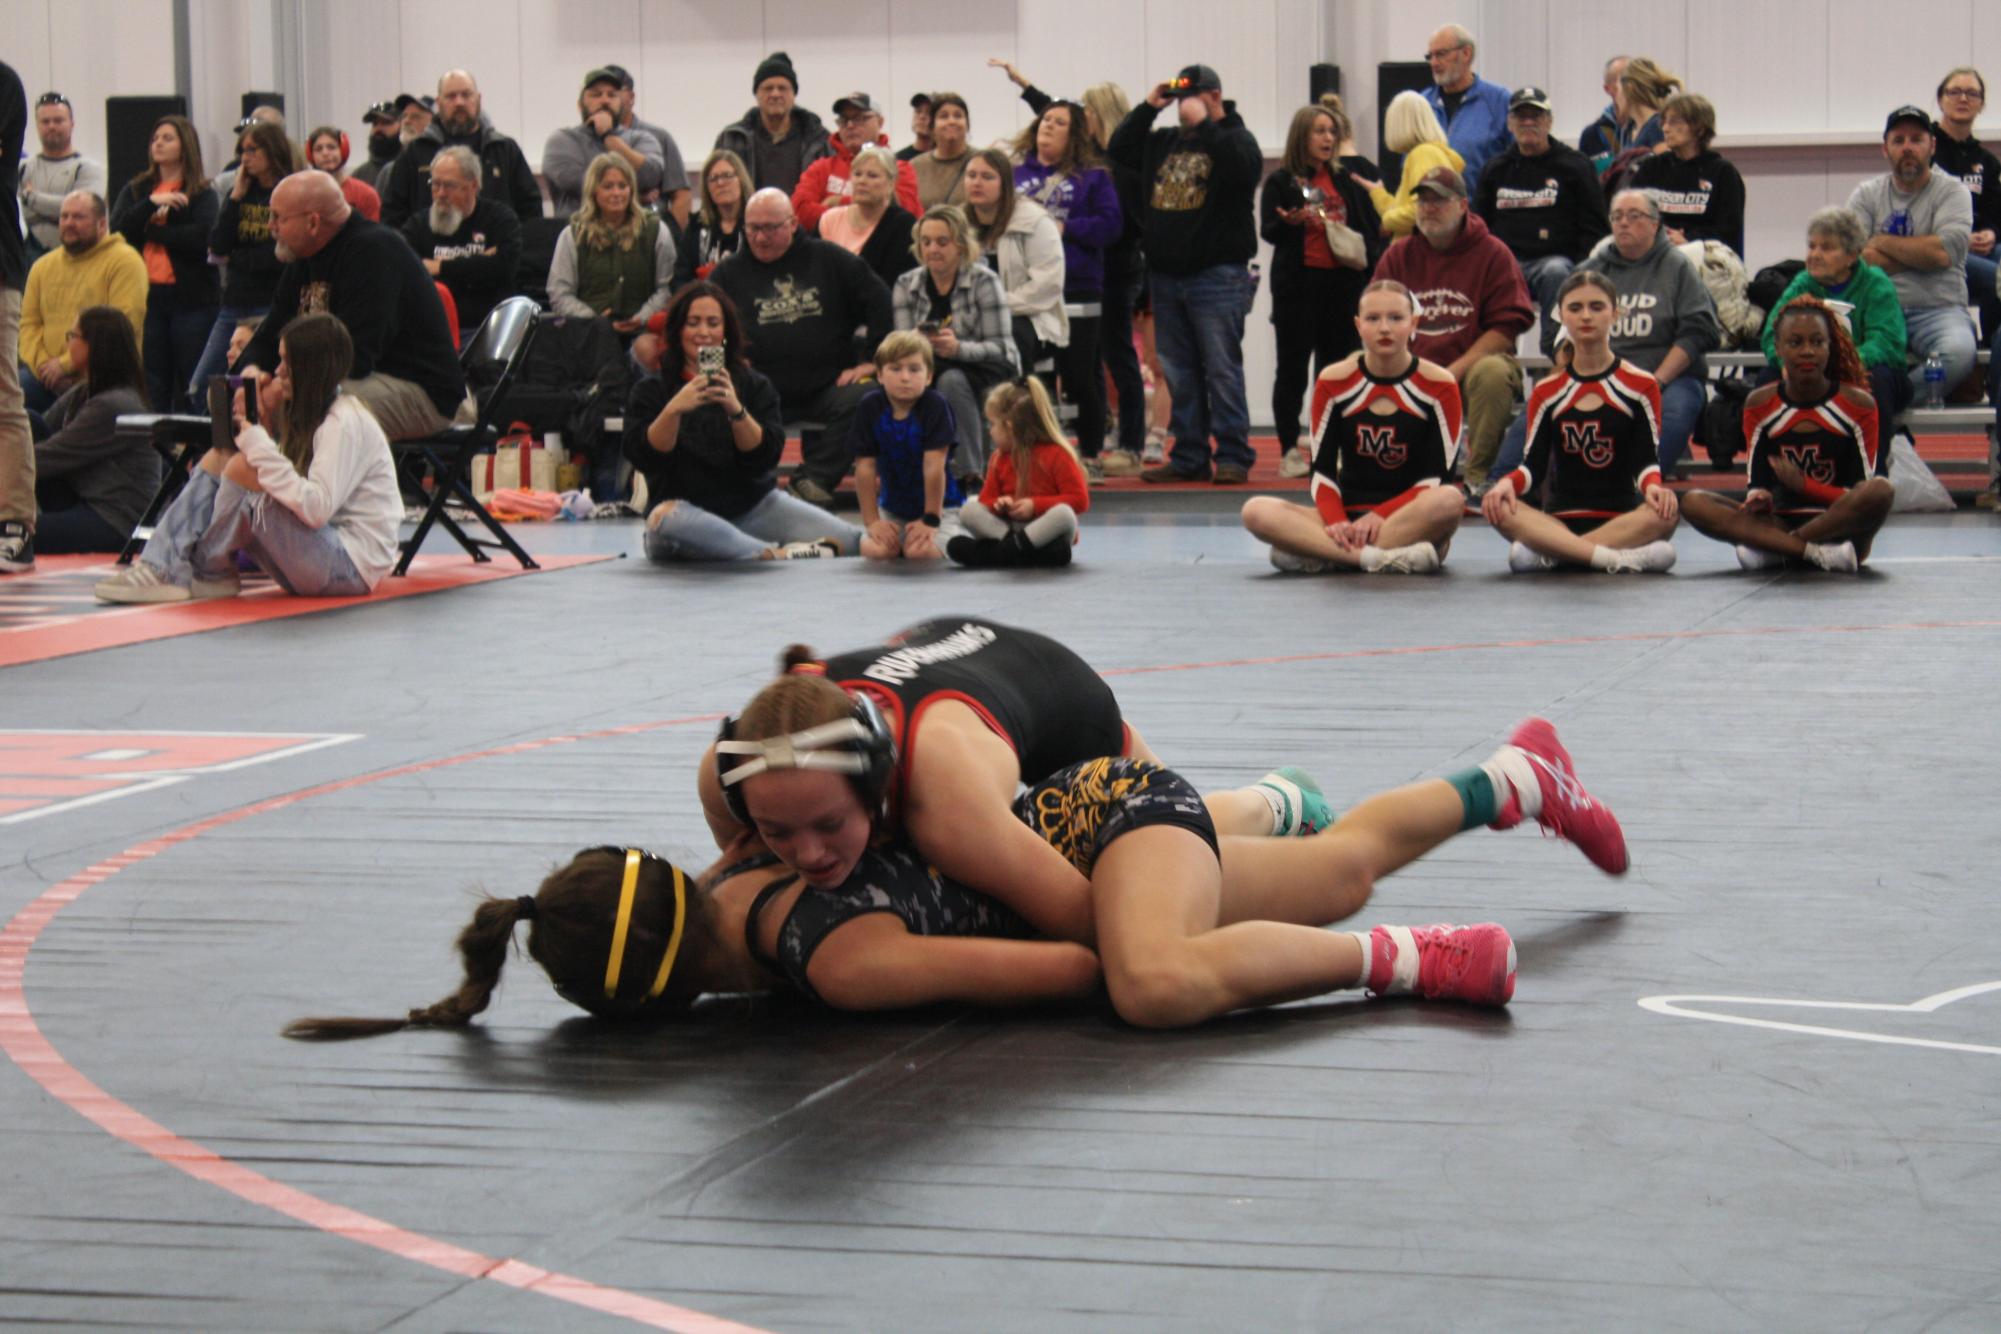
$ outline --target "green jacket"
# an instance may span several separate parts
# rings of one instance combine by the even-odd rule
[[[1769,361],[1776,365],[1776,322],[1787,302],[1801,294],[1852,304],[1854,308],[1849,314],[1850,333],[1864,367],[1887,366],[1902,370],[1906,365],[1907,337],[1906,323],[1893,282],[1887,274],[1867,262],[1858,260],[1854,273],[1841,291],[1835,294],[1804,270],[1796,275],[1770,313],[1762,334],[1762,347]]]

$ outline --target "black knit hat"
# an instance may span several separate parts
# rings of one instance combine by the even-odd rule
[[[781,77],[791,83],[796,96],[799,86],[795,70],[789,57],[783,50],[770,54],[758,65],[753,80],[753,92],[764,82],[773,77]]]

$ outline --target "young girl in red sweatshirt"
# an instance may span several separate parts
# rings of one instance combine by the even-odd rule
[[[959,516],[967,534],[947,543],[947,555],[958,564],[970,566],[1059,566],[1069,564],[1078,529],[1078,516],[1089,508],[1088,482],[1074,451],[1061,428],[1045,388],[1033,376],[1001,384],[986,398],[985,411],[994,453],[979,498],[965,502]]]

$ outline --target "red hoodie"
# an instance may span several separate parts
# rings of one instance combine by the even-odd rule
[[[828,195],[838,196],[844,201],[851,199],[851,187],[848,178],[855,150],[848,149],[837,133],[831,133],[832,155],[816,160],[805,169],[793,193],[792,200],[799,225],[816,233],[820,217],[826,211]],[[909,161],[898,161],[895,189],[895,202],[914,216],[921,216],[923,209],[919,199],[917,180]],[[889,137],[881,134],[876,141],[879,146],[888,147]]]
[[[1417,232],[1393,243],[1378,261],[1373,277],[1401,282],[1416,298],[1420,312],[1412,349],[1418,356],[1448,367],[1486,331],[1501,332],[1512,343],[1534,323],[1537,314],[1516,259],[1503,242],[1491,235],[1483,219],[1469,212],[1459,237],[1442,252]]]

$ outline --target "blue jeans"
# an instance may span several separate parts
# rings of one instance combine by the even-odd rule
[[[1664,475],[1671,478],[1674,465],[1687,453],[1690,436],[1706,402],[1706,390],[1701,379],[1691,374],[1685,374],[1662,387],[1662,436],[1659,442],[1659,465]],[[1526,410],[1517,414],[1505,435],[1490,478],[1498,480],[1519,466],[1526,452]]]
[[[163,512],[140,557],[168,581],[185,586],[195,578],[218,581],[236,573],[235,556],[239,550],[246,552],[289,593],[300,596],[361,596],[371,591],[351,562],[332,525],[312,529],[279,502],[197,469],[183,490]]]
[[[1542,354],[1548,357],[1552,352],[1558,325],[1554,310],[1559,288],[1575,269],[1575,262],[1566,255],[1551,255],[1525,262],[1521,265],[1526,284],[1541,313],[1539,344]]]
[[[1245,321],[1255,290],[1255,281],[1244,264],[1217,265],[1187,277],[1150,273],[1157,350],[1173,396],[1171,465],[1179,472],[1196,476],[1211,469],[1210,435],[1215,438],[1214,463],[1249,468],[1256,459],[1248,440],[1249,426],[1242,355]]]
[[[1973,324],[1963,306],[1941,306],[1904,310],[1907,327],[1907,343],[1911,356],[1918,364],[1911,369],[1910,377],[1914,392],[1922,403],[1925,391],[1922,363],[1929,354],[1936,353],[1944,359],[1946,374],[1943,391],[1949,395],[1975,367],[1977,350]]]
[[[245,307],[223,306],[217,310],[206,341],[187,386],[188,402],[205,407],[208,377],[228,371],[227,356],[228,346],[238,323],[245,319],[261,319],[268,311],[268,307]]]
[[[837,541],[844,556],[857,554],[863,530],[775,487],[753,506],[733,519],[725,519],[684,500],[672,501],[673,509],[654,527],[649,516],[643,547],[648,558],[658,563],[758,559],[768,547],[793,542],[831,538]]]

